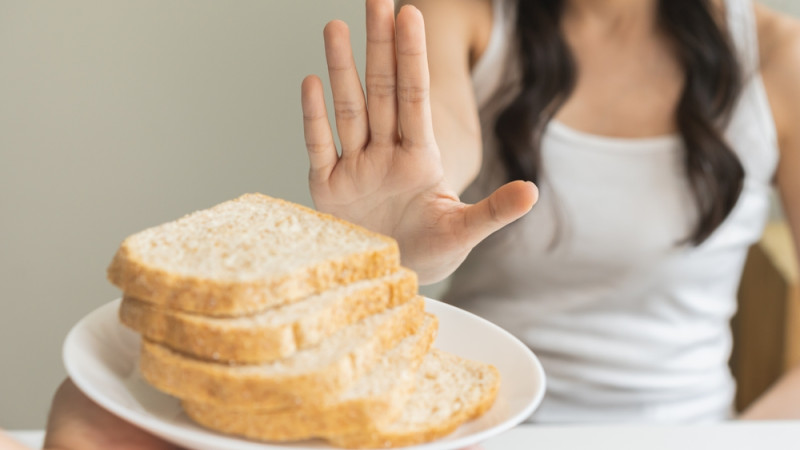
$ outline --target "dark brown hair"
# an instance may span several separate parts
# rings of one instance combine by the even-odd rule
[[[713,17],[711,0],[658,0],[658,23],[673,42],[684,71],[684,86],[675,113],[676,124],[685,146],[685,169],[698,211],[698,224],[687,240],[698,246],[721,224],[733,208],[741,192],[745,173],[736,155],[725,141],[721,130],[728,118],[739,93],[741,82],[741,71],[728,36]],[[495,125],[495,132],[500,144],[501,157],[510,179],[523,179],[536,182],[541,165],[541,139],[544,129],[574,88],[577,70],[569,48],[561,32],[560,24],[565,0],[517,0],[517,34],[522,72],[522,90],[499,115]]]

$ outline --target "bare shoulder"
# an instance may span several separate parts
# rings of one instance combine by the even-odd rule
[[[443,40],[453,44],[452,39],[458,39],[460,44],[466,45],[469,53],[470,66],[482,54],[488,44],[492,23],[492,1],[500,0],[399,0],[397,4],[398,9],[404,5],[409,4],[415,6],[422,12],[426,25],[426,33],[430,39]]]
[[[791,16],[781,13],[760,4],[756,4],[755,9],[762,68],[766,68],[772,64],[781,64],[787,61],[787,57],[797,59],[800,48],[800,20]]]
[[[756,20],[758,31],[761,71],[765,86],[770,100],[779,134],[783,137],[797,127],[792,123],[800,113],[800,47],[800,21],[795,18],[777,12],[757,3],[756,8]]]

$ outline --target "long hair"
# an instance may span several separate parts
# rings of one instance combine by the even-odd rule
[[[658,24],[674,44],[684,75],[684,86],[675,111],[676,124],[685,146],[685,170],[698,212],[698,221],[688,241],[698,246],[722,223],[734,207],[743,187],[744,171],[736,155],[723,138],[722,130],[738,97],[742,80],[741,71],[727,33],[720,27],[713,15],[710,0],[658,0]],[[522,72],[520,92],[499,115],[494,130],[500,145],[501,159],[510,179],[523,179],[536,182],[541,168],[541,138],[546,126],[572,92],[576,81],[576,65],[562,33],[560,24],[564,8],[564,0],[517,0],[517,19],[516,28]]]

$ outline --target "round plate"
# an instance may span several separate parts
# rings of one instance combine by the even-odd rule
[[[205,429],[194,423],[183,413],[178,400],[154,389],[141,378],[136,367],[139,353],[139,335],[123,326],[117,318],[119,298],[95,310],[75,325],[64,342],[63,357],[67,371],[77,386],[91,399],[116,415],[175,444],[194,449],[264,450],[293,449],[332,449],[321,439],[288,444],[267,444],[222,434]],[[438,301],[426,299],[426,310],[439,317],[440,327],[434,346],[465,358],[491,363],[497,367],[501,375],[501,386],[493,407],[481,417],[465,424],[448,436],[432,442],[405,448],[419,450],[438,450],[457,449],[480,442],[511,428],[526,419],[540,403],[545,389],[545,376],[539,361],[527,347],[503,329],[475,315]]]

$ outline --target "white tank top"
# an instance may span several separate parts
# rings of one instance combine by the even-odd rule
[[[743,191],[732,213],[701,246],[679,245],[695,227],[696,210],[684,171],[682,141],[678,135],[639,139],[622,139],[586,134],[553,120],[543,134],[539,202],[529,214],[478,245],[454,275],[443,299],[499,324],[524,341],[541,359],[549,380],[545,401],[530,420],[541,422],[695,422],[730,418],[735,387],[727,366],[732,343],[728,323],[736,308],[736,293],[748,247],[760,238],[768,214],[771,185],[778,158],[776,133],[760,75],[754,11],[750,0],[727,0],[727,22],[745,75],[745,85],[724,135],[742,162],[746,173]],[[480,175],[461,197],[470,203],[481,199],[507,180],[492,131],[498,112],[515,96],[518,76],[514,50],[514,0],[494,0],[494,23],[488,47],[472,74],[483,130],[484,162]]]

